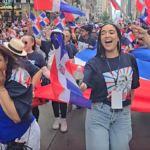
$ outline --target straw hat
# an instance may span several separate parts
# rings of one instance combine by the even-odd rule
[[[23,42],[15,38],[14,38],[9,42],[4,42],[4,46],[10,50],[8,51],[10,51],[15,54],[19,56],[27,56],[27,54],[25,50],[24,49],[24,44],[22,43]]]

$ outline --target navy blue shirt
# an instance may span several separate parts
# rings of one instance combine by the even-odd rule
[[[76,47],[75,44],[71,43],[67,44],[70,46],[73,53],[73,57],[74,56],[78,53],[78,51]]]
[[[80,39],[79,37],[78,41],[89,44],[89,46],[93,46],[94,47],[96,43],[96,41],[92,36],[91,38],[90,34],[88,39],[84,39],[84,38],[80,36]]]
[[[110,65],[111,71],[110,70],[107,63],[106,58],[99,57],[97,56],[88,61],[84,69],[84,77],[83,81],[88,87],[92,89],[90,99],[91,99],[93,103],[98,102],[103,102],[109,105],[111,105],[111,93],[113,90],[117,90],[122,89],[123,91],[123,96],[122,94],[123,102],[123,106],[130,105],[131,103],[131,95],[130,93],[131,89],[135,89],[139,87],[139,76],[137,64],[135,59],[133,55],[132,58],[132,65],[131,62],[131,56],[128,54],[121,53],[120,56],[120,63],[119,62],[119,56],[115,58],[109,58],[107,59]],[[115,80],[117,79],[118,65],[119,63],[119,72],[118,77],[117,84],[115,87],[115,83],[114,78]],[[111,73],[112,70],[112,75]]]
[[[27,55],[29,56],[27,56],[29,61],[34,65],[35,65],[41,69],[42,67],[46,66],[46,62],[43,56],[43,55],[38,52],[34,52],[30,54]]]
[[[52,45],[50,41],[41,41],[41,49],[46,55],[46,56],[48,60],[50,56],[52,51],[53,50]],[[69,58],[72,59],[74,58],[73,53],[70,46],[66,45],[65,44],[66,48],[66,49],[68,53]],[[56,50],[58,47],[55,47]]]

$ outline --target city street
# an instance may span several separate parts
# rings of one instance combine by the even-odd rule
[[[67,116],[68,128],[68,132],[66,133],[62,133],[58,130],[54,131],[52,128],[53,123],[54,119],[53,112],[51,105],[51,102],[47,103],[47,104],[40,106],[40,119],[39,123],[41,128],[41,150],[85,150],[84,126],[85,119],[86,109],[82,108],[83,109],[78,109],[74,108],[73,111],[69,112]],[[132,112],[132,118],[133,134],[133,138],[130,144],[131,150],[149,150],[150,148],[150,114],[148,113],[144,113]]]

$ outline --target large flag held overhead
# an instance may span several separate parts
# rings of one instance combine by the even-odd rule
[[[51,83],[54,95],[56,100],[63,101],[61,102],[71,103],[82,107],[91,108],[91,101],[85,98],[84,97],[81,91],[75,81],[72,75],[72,72],[70,60],[63,41],[63,37],[61,35],[57,35],[57,39],[59,44],[59,47],[56,52],[54,58],[51,68],[51,74],[50,79],[51,77]]]
[[[85,14],[83,12],[71,5],[70,5],[62,0],[35,0],[34,3],[34,9],[37,10],[46,10],[51,11],[64,12],[68,13],[77,14],[81,16],[85,16]]]

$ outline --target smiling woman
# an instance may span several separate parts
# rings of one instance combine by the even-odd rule
[[[85,125],[86,135],[86,150],[129,150],[129,141],[131,140],[132,136],[131,122],[130,109],[131,102],[134,94],[134,90],[139,86],[139,77],[137,64],[135,59],[132,55],[123,53],[121,51],[121,34],[119,29],[115,25],[111,24],[105,24],[101,29],[98,39],[97,54],[95,57],[88,61],[84,69],[84,77],[83,82],[80,88],[84,92],[88,88],[92,89],[90,98],[92,101],[92,105],[91,110],[87,110],[86,121]]]

